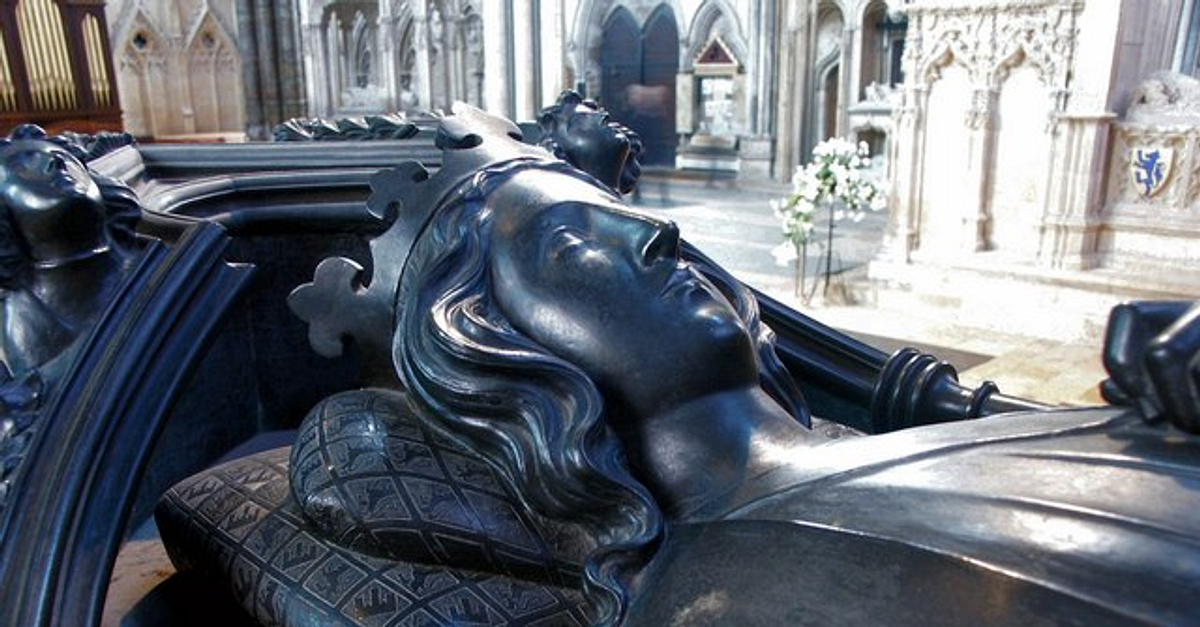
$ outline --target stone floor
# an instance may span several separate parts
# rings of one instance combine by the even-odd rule
[[[684,236],[741,279],[769,295],[837,329],[877,340],[875,344],[887,351],[909,343],[955,364],[964,383],[993,380],[1004,393],[1048,403],[1078,406],[1101,403],[1097,384],[1106,377],[1099,359],[1106,309],[1120,299],[1090,301],[1076,307],[1064,307],[1056,293],[1008,298],[1009,303],[1022,303],[986,327],[962,305],[965,300],[918,294],[869,281],[868,268],[880,249],[885,217],[882,213],[868,213],[860,222],[839,221],[833,230],[833,254],[826,256],[826,213],[817,213],[814,240],[809,247],[802,293],[798,295],[795,268],[779,266],[770,252],[782,241],[778,222],[767,203],[788,193],[784,185],[763,183],[750,186],[729,181],[667,181],[651,178],[636,205],[644,211],[677,222]],[[988,283],[983,296],[1003,299],[1004,284]],[[1076,324],[1081,307],[1092,306],[1091,318],[1102,323]],[[833,271],[827,289],[823,270],[828,258]],[[997,308],[985,299],[976,308]]]
[[[250,627],[257,624],[237,606],[230,592],[193,576],[177,573],[152,525],[146,525],[140,532],[151,537],[127,541],[123,546],[115,563],[101,619],[101,627],[206,627],[218,625],[225,627]]]

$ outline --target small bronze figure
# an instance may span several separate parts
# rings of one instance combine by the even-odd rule
[[[643,151],[642,139],[635,131],[609,118],[609,114],[594,101],[582,98],[577,92],[567,90],[561,93],[555,104],[543,109],[538,118],[538,123],[541,133],[538,143],[561,159],[594,176],[602,183],[621,194],[629,194],[634,190],[641,175],[640,157]]]
[[[19,127],[8,139],[0,140],[0,287],[3,291],[2,326],[0,358],[12,377],[18,378],[43,367],[60,354],[95,320],[113,293],[134,245],[133,230],[140,215],[137,201],[131,190],[119,182],[92,174],[64,142],[50,140],[38,127]]]

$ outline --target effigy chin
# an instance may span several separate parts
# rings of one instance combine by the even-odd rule
[[[1195,354],[1194,313],[1186,306],[1133,305],[1116,313],[1104,353],[1113,378],[1104,384],[1110,407],[1057,410],[1000,395],[993,384],[964,389],[949,365],[911,350],[885,355],[757,296],[684,242],[673,222],[628,208],[619,196],[636,182],[639,140],[589,102],[566,94],[542,119],[544,147],[527,144],[514,124],[463,105],[431,127],[439,168],[410,161],[372,175],[369,207],[387,226],[370,238],[370,269],[343,256],[328,256],[288,298],[289,309],[306,323],[311,349],[331,359],[350,349],[361,353],[363,386],[329,395],[308,410],[291,445],[249,453],[190,477],[166,491],[155,514],[175,566],[221,583],[256,620],[267,625],[962,625],[1187,623],[1200,617],[1183,592],[1200,582],[1200,519],[1190,514],[1200,502],[1199,406],[1173,390],[1180,354]]]

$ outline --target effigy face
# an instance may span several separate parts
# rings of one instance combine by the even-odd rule
[[[85,166],[61,146],[42,140],[17,140],[0,149],[0,202],[9,209],[9,215],[36,262],[50,261],[90,251],[103,244],[103,202],[99,188]]]
[[[530,171],[517,174],[494,191],[489,203],[495,207],[491,231],[491,279],[495,296],[514,326],[562,358],[581,367],[604,388],[619,392],[623,404],[643,410],[647,405],[668,395],[680,399],[723,387],[752,384],[757,376],[752,343],[745,325],[722,293],[690,264],[679,258],[679,229],[671,222],[634,212],[583,180],[551,172]]]
[[[641,174],[640,155],[642,151],[641,139],[632,129],[612,120],[607,112],[592,101],[583,99],[577,93],[568,90],[562,93],[555,104],[543,110],[539,118],[542,135],[538,142],[564,161],[593,176],[610,188],[623,194],[633,191]]]

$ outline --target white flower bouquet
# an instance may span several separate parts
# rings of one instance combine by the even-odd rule
[[[772,252],[778,264],[785,265],[797,261],[797,294],[802,290],[804,253],[814,227],[814,214],[818,206],[826,205],[829,210],[829,246],[832,246],[832,231],[834,222],[849,219],[856,222],[861,220],[866,210],[878,210],[884,207],[886,195],[882,186],[864,176],[862,170],[871,164],[867,142],[854,143],[841,138],[831,138],[814,147],[812,162],[797,168],[792,178],[792,193],[785,198],[771,201],[771,207],[781,222],[784,242]]]

